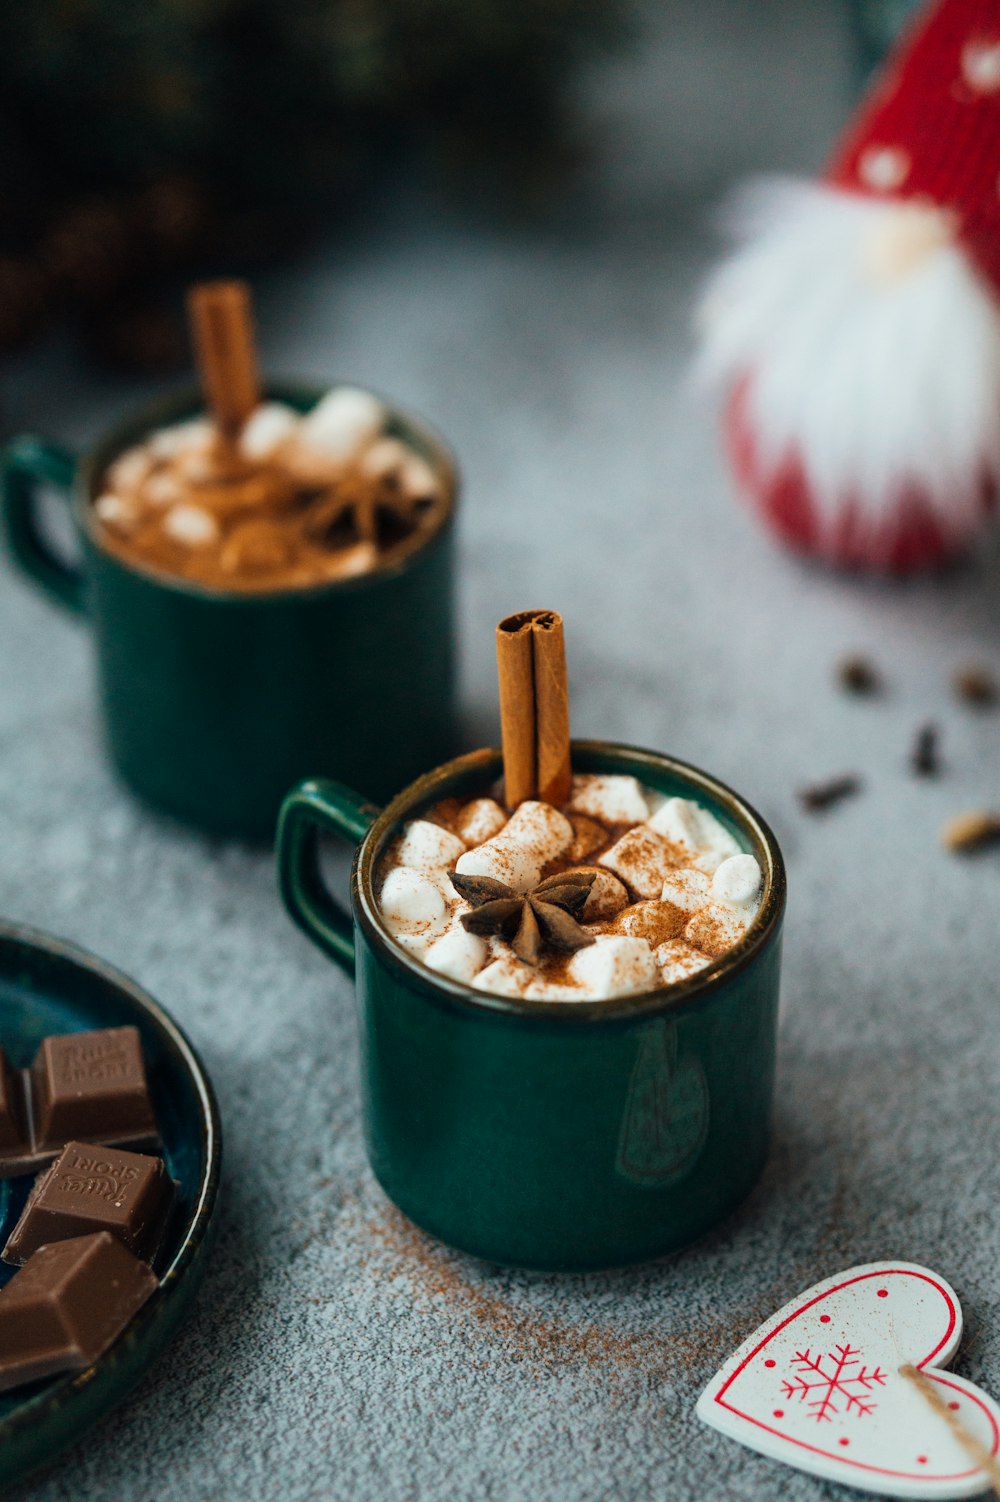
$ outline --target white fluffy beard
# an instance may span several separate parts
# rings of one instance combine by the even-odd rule
[[[768,179],[745,188],[730,206],[729,226],[738,246],[708,282],[698,315],[702,373],[736,390],[729,417],[742,428],[736,468],[764,510],[777,511],[772,492],[793,473],[809,507],[816,551],[875,566],[893,567],[894,534],[917,514],[930,521],[942,555],[960,548],[981,528],[1000,475],[1000,307],[952,237],[949,216],[925,205],[874,200],[820,184]],[[842,525],[849,512],[851,543],[843,546]]]

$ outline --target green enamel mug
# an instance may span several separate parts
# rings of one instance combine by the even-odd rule
[[[109,754],[126,784],[155,807],[213,832],[252,839],[272,838],[282,797],[292,783],[317,769],[348,782],[361,782],[381,798],[456,749],[454,590],[454,521],[457,481],[453,459],[441,440],[423,423],[390,407],[388,430],[412,445],[440,474],[451,503],[439,528],[413,554],[369,574],[307,588],[252,593],[219,591],[124,562],[101,547],[93,525],[91,501],[101,476],[116,456],[151,432],[200,411],[200,395],[192,389],[149,407],[105,438],[81,464],[57,446],[26,436],[9,445],[2,461],[2,501],[8,551],[24,572],[54,600],[88,619],[95,639],[99,692]],[[47,486],[67,498],[80,542],[80,562],[70,563],[51,547],[40,521],[40,492]],[[326,388],[283,385],[267,394],[304,411],[314,405]]]
[[[685,982],[633,997],[570,1004],[492,996],[434,973],[392,940],[378,916],[377,887],[381,858],[403,824],[446,796],[467,799],[487,793],[502,769],[499,751],[481,750],[453,760],[415,781],[381,812],[341,784],[308,780],[289,794],[279,819],[278,866],[282,897],[293,919],[324,952],[357,980],[364,1129],[371,1166],[385,1193],[413,1222],[452,1247],[498,1264],[534,1269],[583,1271],[628,1265],[667,1254],[698,1237],[739,1205],[758,1178],[767,1154],[773,1091],[785,877],[781,853],[772,832],[748,804],[714,778],[667,756],[612,743],[579,741],[572,746],[575,771],[630,774],[656,791],[695,799],[713,813],[762,866],[764,885],[760,909],[744,938],[720,960]],[[331,896],[319,869],[320,836],[330,834],[357,845],[351,881],[351,916]]]

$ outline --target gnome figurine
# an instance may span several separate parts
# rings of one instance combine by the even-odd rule
[[[819,183],[771,180],[749,185],[732,206],[736,249],[710,278],[699,317],[704,369],[726,386],[726,445],[739,484],[771,527],[798,551],[854,568],[900,574],[941,562],[966,550],[988,521],[1000,487],[1000,0],[938,0],[923,11],[871,90]]]

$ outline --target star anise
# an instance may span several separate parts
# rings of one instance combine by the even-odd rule
[[[391,479],[373,480],[355,475],[349,475],[326,489],[322,499],[311,507],[306,524],[307,533],[315,539],[338,545],[353,541],[370,542],[381,548],[388,548],[405,538],[420,525],[426,511],[432,508],[433,498],[411,495]]]
[[[517,893],[504,883],[489,877],[449,873],[454,890],[472,905],[472,911],[462,915],[461,922],[468,931],[480,935],[501,935],[509,940],[516,955],[527,964],[536,965],[544,945],[561,952],[572,953],[593,943],[593,937],[582,928],[577,920],[582,913],[596,875],[594,871],[570,871],[549,876],[527,894]]]

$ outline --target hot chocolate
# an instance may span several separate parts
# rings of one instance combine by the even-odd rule
[[[439,477],[421,455],[387,430],[387,413],[374,396],[352,387],[334,388],[305,416],[278,402],[259,403],[234,442],[224,442],[208,416],[161,429],[117,458],[102,479],[93,509],[103,545],[125,559],[215,588],[235,590],[280,589],[313,585],[366,573],[411,551],[436,529],[448,505]]]
[[[743,937],[759,906],[762,876],[758,862],[706,808],[681,797],[664,798],[628,775],[574,776],[568,801],[560,809],[541,800],[525,800],[509,815],[493,798],[442,802],[406,825],[383,859],[379,902],[384,924],[397,943],[436,972],[493,994],[557,1002],[589,1001],[644,992],[687,979],[727,952]]]
[[[533,609],[508,617],[496,628],[504,775],[496,796],[444,800],[405,825],[382,858],[377,895],[383,922],[395,941],[434,971],[487,993],[545,1001],[593,1001],[642,993],[687,980],[741,941],[759,907],[762,873],[757,861],[709,810],[682,796],[665,797],[628,774],[573,775],[563,623],[557,612]]]
[[[192,320],[206,398],[206,414],[159,430],[118,456],[99,479],[93,502],[94,525],[102,545],[127,561],[217,589],[255,591],[306,587],[362,574],[397,561],[436,532],[450,505],[440,474],[396,432],[390,414],[373,394],[347,385],[333,388],[305,415],[283,402],[260,400],[246,289],[239,284],[210,284],[193,291]]]

